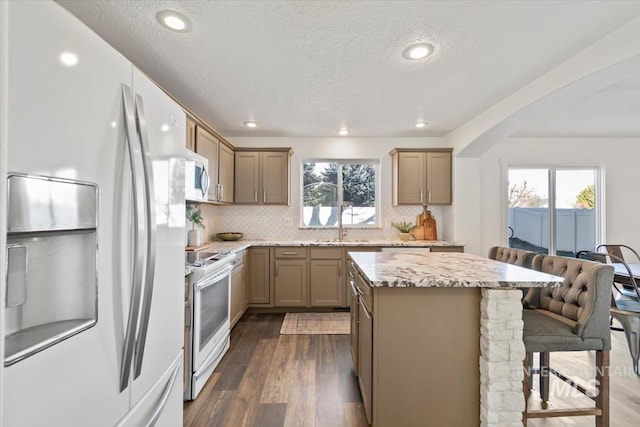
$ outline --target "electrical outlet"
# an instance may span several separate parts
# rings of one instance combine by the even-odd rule
[[[293,226],[293,222],[291,218],[285,217],[283,219],[283,225],[286,227],[291,227]]]
[[[258,223],[259,227],[261,228],[265,227],[265,219],[263,218],[259,218]]]

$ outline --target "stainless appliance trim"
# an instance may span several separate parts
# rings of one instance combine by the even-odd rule
[[[137,138],[131,88],[124,84],[122,86],[127,143],[131,167],[132,179],[132,197],[134,202],[133,217],[133,269],[131,289],[131,297],[122,355],[122,359],[120,383],[120,392],[127,388],[134,349],[140,309],[140,303],[143,274],[142,266],[144,259],[140,246],[139,240],[144,231],[143,225],[140,216],[144,210],[144,205],[142,197],[145,191],[142,177],[136,163],[140,157],[140,145],[135,143]]]
[[[164,389],[157,405],[145,426],[148,427],[153,427],[156,423],[165,407],[171,392],[173,390],[178,373],[180,370],[180,363],[178,362],[169,380]]]
[[[92,230],[97,228],[98,187],[95,183],[49,176],[11,172],[7,176],[7,233],[11,234],[41,232],[48,232],[78,230]],[[34,203],[24,199],[24,195],[31,196],[35,193],[43,194],[47,199],[47,203],[39,204],[40,209],[33,208]],[[69,185],[73,185],[73,189],[76,194],[71,202],[66,196]],[[29,206],[29,212],[23,212],[24,206]],[[74,216],[64,215],[70,211],[74,212]],[[69,203],[73,204],[76,209],[69,209]]]
[[[203,168],[200,176],[201,182],[201,187],[202,197],[205,198],[208,192],[208,191],[210,184],[210,180],[206,168]]]
[[[147,333],[149,324],[151,306],[153,293],[156,257],[156,226],[154,190],[154,179],[151,158],[151,154],[148,139],[146,119],[142,97],[136,93],[135,108],[142,159],[145,188],[145,196],[144,200],[146,207],[146,213],[145,217],[147,242],[146,247],[145,284],[144,284],[139,333],[136,340],[135,365],[134,378],[138,378],[141,373]]]
[[[27,290],[26,283],[28,267],[28,246],[25,244],[9,244],[6,248],[6,257],[5,262],[6,266],[5,270],[6,276],[5,281],[6,285],[5,294],[5,308],[17,307],[24,304],[27,300]],[[22,259],[19,261],[23,261],[21,270],[23,274],[21,283],[17,283],[12,279],[11,270],[11,254],[19,249],[25,249],[22,251]],[[20,296],[14,300],[12,300],[12,294],[17,294]]]

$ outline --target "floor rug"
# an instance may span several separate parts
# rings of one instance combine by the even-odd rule
[[[280,332],[280,334],[350,334],[350,312],[338,312],[336,313],[286,313]]]

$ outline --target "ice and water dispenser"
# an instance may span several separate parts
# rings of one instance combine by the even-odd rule
[[[7,264],[5,313],[5,366],[15,363],[93,326],[97,320],[98,295],[97,290],[97,223],[98,189],[96,184],[49,177],[10,174],[8,178],[8,205],[6,258]]]

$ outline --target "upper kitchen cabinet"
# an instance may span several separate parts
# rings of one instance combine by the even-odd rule
[[[392,191],[393,205],[450,205],[452,201],[452,148],[447,148],[426,150],[416,149],[395,149],[390,153],[392,157]]]
[[[186,121],[186,148],[192,151],[195,151],[196,131],[196,124],[194,120],[187,116]]]
[[[289,205],[290,196],[290,157],[292,153],[290,148],[255,149],[235,148],[235,204]]]
[[[224,203],[232,203],[234,191],[234,158],[233,149],[204,128],[200,125],[196,126],[195,151],[199,154],[208,159],[208,171],[210,182],[208,193],[208,200],[211,202]]]

